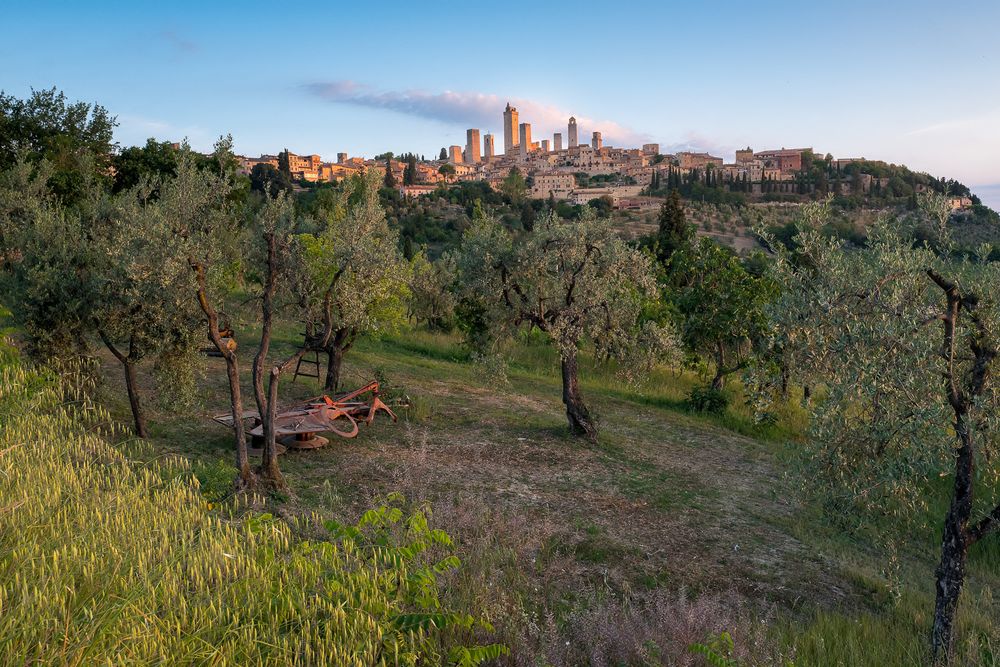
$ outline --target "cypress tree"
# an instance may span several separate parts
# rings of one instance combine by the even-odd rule
[[[394,176],[392,172],[392,165],[391,158],[386,158],[386,168],[384,182],[385,187],[393,190],[396,186],[396,181]]]
[[[656,241],[656,256],[661,263],[666,264],[674,253],[690,247],[694,236],[693,229],[687,224],[682,201],[678,190],[673,188],[661,207],[658,220],[659,226]]]

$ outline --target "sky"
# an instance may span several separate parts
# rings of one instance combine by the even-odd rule
[[[821,2],[756,0],[575,2],[331,1],[323,3],[231,2],[65,2],[8,0],[4,9],[4,40],[0,41],[0,89],[18,96],[55,85],[74,100],[97,101],[118,118],[116,138],[123,146],[144,143],[147,138],[178,141],[186,137],[195,149],[208,150],[218,136],[231,133],[238,153],[255,156],[287,149],[332,160],[337,152],[367,156],[389,151],[436,155],[442,146],[464,145],[467,127],[493,132],[502,147],[502,110],[509,100],[539,140],[562,130],[570,114],[578,118],[581,141],[599,129],[606,145],[631,146],[658,141],[662,151],[707,150],[731,161],[736,148],[813,147],[819,154],[884,160],[964,182],[996,210],[1000,204],[1000,2],[902,0]]]

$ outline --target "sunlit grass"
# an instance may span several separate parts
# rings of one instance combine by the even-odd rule
[[[112,423],[109,413],[85,403],[68,404],[55,382],[23,367],[11,353],[0,352],[0,664],[290,664],[319,665],[442,664],[462,633],[471,630],[471,617],[439,611],[433,575],[458,566],[451,555],[429,569],[413,559],[424,552],[414,539],[451,544],[441,532],[427,532],[420,520],[407,519],[404,542],[381,541],[371,548],[357,538],[306,543],[299,536],[308,530],[315,534],[318,518],[309,516],[283,521],[258,513],[238,515],[212,505],[228,469],[198,464],[195,477],[186,459],[170,457],[142,465],[124,454],[128,450],[151,457],[136,445],[124,448],[109,443],[104,425]],[[200,479],[212,488],[207,496],[199,492]]]

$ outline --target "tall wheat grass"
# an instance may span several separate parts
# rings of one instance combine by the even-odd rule
[[[334,527],[339,536],[334,541],[308,542],[296,538],[296,526],[262,515],[234,519],[210,508],[182,459],[142,464],[124,455],[97,427],[111,420],[100,408],[68,400],[64,385],[23,366],[10,350],[0,350],[0,664],[288,664],[292,665],[473,664],[503,651],[500,647],[462,648],[476,626],[471,616],[439,610],[434,575],[459,565],[453,555],[431,560],[427,555],[451,545],[445,534],[428,529],[421,511],[406,519],[398,509],[384,507],[369,513],[357,527]],[[400,542],[387,538],[395,526]]]

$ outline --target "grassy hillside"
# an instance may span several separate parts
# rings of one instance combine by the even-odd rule
[[[601,419],[603,434],[594,445],[567,436],[554,351],[529,337],[518,346],[506,383],[477,369],[455,336],[408,330],[379,341],[363,341],[345,358],[348,387],[381,374],[400,406],[401,423],[378,422],[353,441],[335,440],[325,449],[285,454],[280,461],[293,494],[269,499],[275,513],[294,520],[314,514],[346,520],[392,491],[433,505],[436,524],[458,537],[457,550],[466,567],[450,581],[443,596],[447,604],[478,608],[513,652],[515,664],[686,664],[695,659],[687,647],[729,630],[739,656],[768,665],[794,655],[797,665],[910,665],[925,658],[940,511],[931,512],[920,534],[900,535],[888,524],[875,533],[857,533],[830,522],[808,488],[809,469],[798,450],[806,417],[794,402],[781,409],[773,426],[755,426],[736,386],[728,413],[710,417],[685,411],[683,398],[700,377],[665,367],[638,389],[619,382],[610,368],[582,367],[583,393]],[[208,499],[225,500],[232,476],[229,434],[208,419],[227,408],[223,366],[208,359],[198,409],[181,415],[153,411],[153,447],[159,456],[178,455],[190,461]],[[990,593],[1000,585],[1000,548],[995,541],[976,556],[961,613],[961,651],[968,664],[992,664],[1000,641],[996,621],[1000,608]],[[107,360],[105,394],[119,417],[128,418],[117,369]],[[283,401],[319,394],[314,380],[282,384]],[[289,353],[297,342],[297,327],[288,323],[279,330],[275,355]],[[250,333],[240,337],[245,360],[253,354]],[[900,543],[895,559],[885,556],[889,541]]]
[[[498,654],[498,648],[462,648],[484,626],[439,604],[436,576],[453,576],[458,565],[448,536],[428,528],[425,515],[419,508],[406,517],[398,507],[383,504],[351,528],[321,524],[318,517],[305,512],[284,522],[250,508],[215,507],[200,491],[187,459],[119,442],[106,412],[64,391],[69,386],[24,368],[9,351],[0,349],[0,664],[214,664],[376,665],[381,664],[476,664],[476,659]]]

